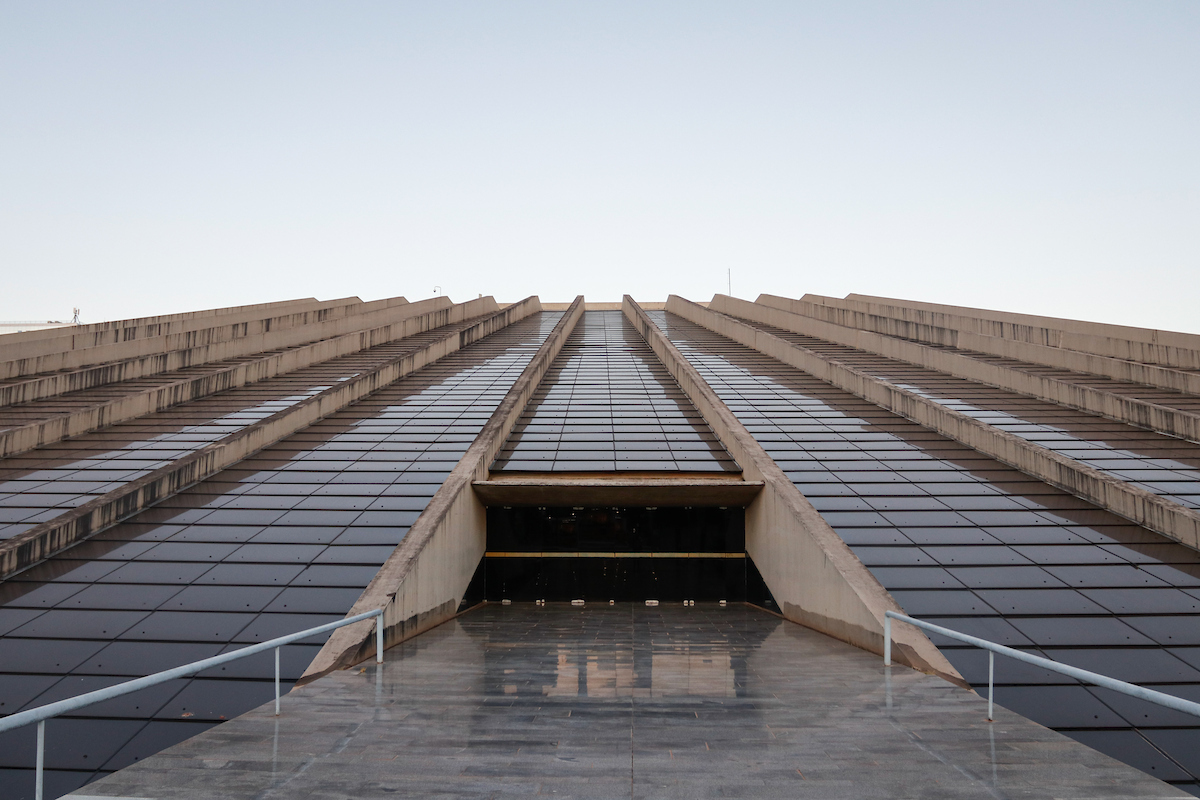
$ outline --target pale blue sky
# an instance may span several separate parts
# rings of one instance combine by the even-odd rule
[[[454,300],[490,293],[505,301],[538,292],[544,299],[662,299],[671,292],[701,300],[725,289],[727,268],[738,296],[869,293],[1200,332],[1200,2],[602,2],[0,2],[0,320],[63,318],[78,304],[86,321],[303,296],[425,297],[438,285]]]

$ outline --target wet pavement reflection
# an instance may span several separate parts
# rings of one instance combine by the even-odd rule
[[[742,604],[647,607],[638,603],[579,607],[488,604],[389,650],[382,668],[369,664],[325,677],[286,696],[279,719],[269,705],[90,786],[84,791],[107,796],[174,798],[305,796],[336,798],[395,796],[412,797],[714,798],[724,797],[869,798],[1161,798],[1186,796],[1135,770],[1002,709],[995,724],[986,723],[986,701],[943,680],[902,668],[884,669],[878,657]]]

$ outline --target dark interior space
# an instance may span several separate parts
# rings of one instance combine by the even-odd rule
[[[487,553],[464,600],[464,606],[483,600],[612,601],[747,601],[774,608],[760,576],[745,553],[744,511],[740,508],[703,508],[681,507],[633,508],[508,507],[488,509]]]

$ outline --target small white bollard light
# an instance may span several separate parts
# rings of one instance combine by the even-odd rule
[[[502,599],[501,603],[503,606],[507,606],[511,605],[512,601],[510,599],[504,598],[506,599]]]
[[[727,605],[727,601],[723,599],[722,598],[719,602],[719,606],[722,607],[726,607]]]
[[[646,600],[645,605],[649,607],[655,607],[659,605],[659,600]]]
[[[571,601],[571,605],[579,607],[585,605],[585,601],[582,599],[575,599]]]

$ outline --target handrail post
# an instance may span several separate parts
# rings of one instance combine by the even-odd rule
[[[885,611],[884,624],[884,667],[891,667],[891,650],[892,644],[891,629],[892,621]]]
[[[994,651],[989,650],[989,672],[988,695],[988,722],[994,721],[993,707],[994,687]]]
[[[385,644],[384,635],[383,615],[381,612],[376,618],[376,664],[382,664],[384,659],[383,653]]]
[[[280,716],[280,647],[274,647],[275,677],[275,716]]]
[[[45,726],[45,720],[39,720],[37,728],[37,743],[36,764],[35,787],[35,800],[43,800],[43,780],[44,758]]]

